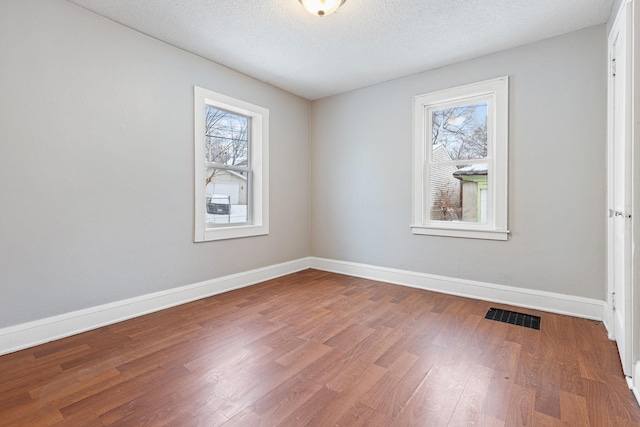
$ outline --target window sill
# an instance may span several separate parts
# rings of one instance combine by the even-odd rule
[[[246,225],[244,226],[232,226],[216,228],[206,228],[204,231],[204,235],[200,236],[196,236],[195,241],[200,242],[222,240],[239,238],[256,236],[267,235],[269,234],[269,228],[265,225]]]
[[[420,235],[426,235],[452,237],[504,241],[508,240],[510,232],[509,230],[472,229],[468,228],[463,229],[459,228],[431,227],[413,225],[415,226],[411,226],[413,234]]]

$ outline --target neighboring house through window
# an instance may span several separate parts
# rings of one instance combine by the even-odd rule
[[[413,234],[420,234],[501,240],[506,240],[509,232],[507,227],[508,131],[508,77],[491,80],[426,94],[414,97],[414,131]]]
[[[194,240],[197,242],[268,234],[268,131],[269,111],[261,107],[201,88],[194,87],[195,136],[195,231]]]

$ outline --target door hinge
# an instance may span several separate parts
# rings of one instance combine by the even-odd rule
[[[615,292],[612,292],[611,295],[611,302],[612,310],[614,310],[616,309],[615,302]]]
[[[616,60],[614,57],[611,61],[611,73],[614,78],[616,75]]]

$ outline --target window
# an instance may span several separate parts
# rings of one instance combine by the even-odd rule
[[[201,88],[194,87],[195,137],[195,231],[194,241],[198,242],[268,234],[268,135],[269,111],[261,107]]]
[[[413,234],[419,234],[500,240],[507,240],[509,231],[507,227],[508,135],[508,76],[492,80],[421,95],[414,97],[414,127]]]

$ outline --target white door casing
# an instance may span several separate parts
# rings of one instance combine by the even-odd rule
[[[611,316],[610,332],[616,340],[624,373],[629,377],[632,373],[633,334],[632,309],[632,229],[632,175],[631,112],[631,74],[629,70],[631,55],[631,43],[628,38],[630,31],[630,3],[626,3],[620,9],[609,38],[609,54],[610,60],[609,87],[608,190],[609,220],[608,227],[608,299]]]

